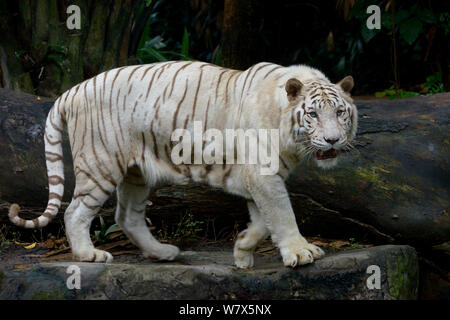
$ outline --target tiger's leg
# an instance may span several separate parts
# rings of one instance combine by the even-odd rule
[[[295,215],[291,205],[288,193],[283,179],[277,175],[261,175],[257,167],[248,167],[244,173],[244,182],[247,188],[258,208],[264,217],[266,225],[270,232],[272,240],[280,250],[284,265],[293,267],[310,263],[317,259],[321,258],[324,254],[323,250],[317,246],[309,243],[300,233],[296,221]]]
[[[150,186],[146,185],[144,180],[138,171],[134,170],[129,173],[121,184],[117,187],[117,205],[115,218],[117,223],[133,244],[139,247],[145,257],[152,257],[161,260],[173,260],[179,253],[179,249],[175,246],[167,244],[162,244],[153,237],[146,224],[145,217],[145,211],[146,203],[150,190]]]
[[[234,255],[235,265],[239,268],[249,268],[253,266],[254,262],[253,253],[257,245],[268,237],[269,231],[266,226],[263,217],[252,200],[247,203],[251,220],[250,226],[239,234],[235,243],[234,250]]]
[[[90,237],[90,229],[91,223],[94,218],[103,204],[109,196],[106,192],[109,192],[95,187],[88,192],[84,193],[78,193],[75,191],[74,197],[68,208],[66,210],[64,218],[67,237],[72,250],[73,258],[78,261],[97,262],[111,262],[113,258],[111,254],[102,250],[95,249]]]

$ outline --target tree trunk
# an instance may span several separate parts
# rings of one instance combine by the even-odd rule
[[[300,230],[304,235],[334,237],[351,237],[361,240],[369,240],[376,243],[399,242],[428,246],[448,241],[450,232],[449,205],[449,135],[450,93],[398,100],[357,101],[360,118],[355,151],[342,154],[338,167],[328,171],[320,170],[308,162],[297,167],[287,182]],[[9,223],[6,214],[9,203],[17,202],[26,209],[22,216],[33,219],[46,205],[48,197],[48,186],[44,155],[43,133],[46,115],[53,103],[48,99],[39,100],[34,96],[0,89],[0,223]],[[232,232],[234,227],[243,228],[248,220],[245,200],[210,187],[198,185],[168,186],[160,189],[150,196],[153,205],[148,207],[147,212],[152,221],[160,225],[177,222],[188,213],[192,213],[196,220],[207,221],[208,227],[223,233]],[[64,148],[65,170],[65,185],[64,202],[70,200],[74,185],[70,149],[65,138]],[[111,223],[114,204],[112,199],[103,211]]]
[[[103,71],[127,64],[129,43],[135,12],[141,2],[128,0],[108,0],[95,2],[84,0],[73,1],[35,0],[21,0],[19,1],[2,1],[0,5],[0,29],[2,33],[0,40],[0,87],[46,96],[56,97],[76,84]],[[66,12],[67,7],[72,4],[78,5],[81,12],[81,29],[69,30],[66,23],[69,16]]]
[[[261,45],[258,46],[258,22],[261,18],[256,14],[258,5],[262,5],[258,1],[252,0],[225,0],[224,5],[224,13],[222,31],[221,58],[222,66],[230,68],[244,70],[256,63],[261,54],[257,51],[261,49]]]

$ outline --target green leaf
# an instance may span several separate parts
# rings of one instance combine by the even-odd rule
[[[163,48],[167,46],[166,45],[163,41],[163,39],[162,37],[158,35],[150,40],[149,42],[145,44],[146,47],[150,47],[158,50]]]
[[[120,229],[119,225],[118,224],[114,224],[112,225],[106,230],[105,235],[106,236],[111,233],[115,231]]]
[[[361,29],[361,34],[365,43],[367,43],[377,34],[379,30],[375,29],[369,29],[364,25]]]
[[[336,66],[336,72],[339,73],[344,73],[346,64],[346,60],[345,57],[341,57],[339,61]]]
[[[388,30],[391,30],[392,26],[392,20],[391,13],[389,12],[382,12],[381,17],[381,21],[382,27],[383,27]]]
[[[221,64],[221,49],[220,46],[216,55],[215,60],[213,63],[216,65],[220,66]]]
[[[417,19],[412,18],[405,21],[400,25],[399,26],[399,31],[400,37],[410,45],[417,39],[423,30],[423,25],[421,21]]]
[[[143,31],[142,34],[141,38],[138,45],[138,49],[140,49],[144,47],[148,41],[152,40],[151,39],[149,35],[150,29],[151,19],[148,19],[145,26]]]
[[[441,72],[437,72],[426,78],[426,82],[424,83],[424,87],[427,89],[428,93],[435,94],[435,93],[444,92],[444,87],[443,85]]]
[[[105,223],[103,218],[100,214],[99,216],[100,222],[102,229],[105,225]]]
[[[367,17],[367,13],[366,11],[369,4],[367,1],[356,1],[349,11],[349,14],[348,19],[350,20],[354,19],[359,20],[365,20]]]
[[[168,61],[168,58],[167,58],[162,54],[158,51],[150,47],[146,47],[141,49],[137,52],[139,53],[138,56],[144,60],[148,61],[149,62],[157,62]]]
[[[447,12],[445,12],[440,14],[439,19],[440,22],[439,25],[444,31],[445,35],[449,34],[450,32],[450,14]]]
[[[436,17],[432,11],[428,9],[423,9],[418,11],[418,16],[420,20],[424,22],[429,24],[433,24],[437,22],[437,18]]]
[[[189,34],[186,27],[184,29],[184,33],[182,41],[181,52],[181,53],[184,57],[188,57],[189,55]]]
[[[410,12],[411,11],[403,10],[399,10],[395,15],[395,23],[396,25],[400,25],[404,22],[409,18],[412,16]]]

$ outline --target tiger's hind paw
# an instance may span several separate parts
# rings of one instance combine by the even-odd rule
[[[160,244],[160,247],[156,250],[152,250],[152,252],[143,252],[144,256],[155,260],[168,261],[172,261],[179,255],[180,251],[178,247],[168,244]]]
[[[243,269],[252,268],[254,264],[254,262],[253,251],[249,251],[240,249],[235,247],[234,252],[234,261],[237,268]]]

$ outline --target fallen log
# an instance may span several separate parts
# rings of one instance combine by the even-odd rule
[[[306,235],[336,237],[353,237],[378,243],[400,242],[428,246],[448,241],[450,232],[449,203],[449,135],[450,93],[431,96],[397,100],[357,101],[360,118],[360,123],[354,152],[344,153],[337,168],[326,171],[316,168],[312,163],[301,163],[288,180],[288,187],[301,231]],[[46,206],[48,195],[48,183],[46,175],[43,138],[45,119],[53,100],[0,89],[0,223],[8,223],[7,208],[10,203],[16,202],[26,209],[22,214],[26,218],[34,218]],[[170,186],[160,189],[149,198],[153,203],[146,212],[152,221],[172,223],[189,212],[199,220],[207,220],[223,227],[233,228],[234,223],[242,227],[248,219],[245,201],[216,189],[198,185]],[[70,201],[74,185],[70,148],[66,137],[64,141],[65,183],[64,201]],[[104,211],[107,221],[112,222],[112,208]],[[110,208],[114,206],[114,199],[104,206]]]

